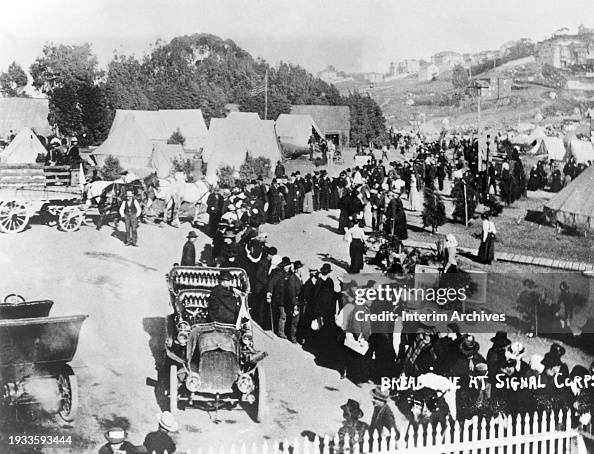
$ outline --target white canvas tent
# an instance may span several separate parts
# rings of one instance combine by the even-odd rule
[[[308,143],[313,130],[319,137],[323,138],[325,136],[310,115],[286,114],[281,114],[276,121],[276,132],[284,149],[289,153],[293,153],[308,150],[309,146]]]
[[[118,159],[122,168],[128,170],[135,169],[133,170],[149,169],[151,156],[153,151],[153,144],[145,134],[132,115],[127,115],[121,119],[117,125],[114,123],[106,140],[103,144],[93,151],[92,155],[100,166],[104,164],[106,158],[111,155]]]
[[[583,141],[575,138],[570,142],[569,152],[573,157],[577,163],[586,163],[590,161],[594,162],[594,149],[592,143],[587,141]]]
[[[110,130],[110,135],[113,130],[118,128],[127,117],[131,116],[146,136],[150,140],[154,143],[167,143],[173,133],[179,129],[186,140],[184,147],[190,149],[198,149],[204,146],[208,130],[200,109],[187,109],[181,110],[168,109],[164,110],[151,111],[141,110],[116,110],[116,114]]]
[[[237,113],[233,112],[226,119],[212,119],[203,155],[204,162],[207,163],[207,179],[212,182],[216,181],[217,170],[222,166],[228,165],[238,170],[248,154],[252,157],[264,157],[270,159],[272,168],[281,157],[281,153],[273,120],[261,120],[256,113]]]
[[[550,137],[544,137],[543,139],[539,140],[537,144],[530,150],[530,154],[537,155],[547,155],[548,160],[564,161],[567,154],[562,138]]]
[[[2,159],[1,162],[9,164],[16,164],[35,163],[39,154],[46,155],[47,151],[36,136],[31,129],[26,127],[20,130],[20,131],[0,155]]]
[[[544,212],[550,222],[558,222],[566,226],[588,231],[594,230],[594,197],[591,196],[594,185],[594,166],[591,166],[582,172],[579,176],[547,202],[544,207]]]
[[[546,137],[545,131],[541,126],[537,126],[534,130],[530,136],[530,141],[532,142],[544,139]]]
[[[179,144],[159,144],[154,147],[150,161],[150,166],[157,174],[158,178],[166,178],[172,174],[173,163],[175,160],[182,161],[186,159],[183,147]]]

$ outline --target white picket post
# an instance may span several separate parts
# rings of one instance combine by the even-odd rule
[[[426,440],[424,445],[427,446],[432,446],[434,445],[433,432],[433,427],[431,423],[430,422],[427,426],[426,435]]]
[[[324,435],[323,440],[323,449],[322,453],[325,454],[330,454],[330,438],[328,435]]]
[[[407,438],[407,443],[406,447],[409,448],[414,448],[415,446],[415,433],[414,429],[412,425],[409,425],[408,429]]]
[[[360,454],[360,441],[358,432],[356,432],[354,437],[353,444],[353,454]]]
[[[371,452],[374,453],[374,454],[379,452],[379,435],[377,430],[376,428],[373,432],[372,437],[372,443]]]

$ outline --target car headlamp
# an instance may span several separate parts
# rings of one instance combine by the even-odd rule
[[[201,382],[199,374],[196,372],[191,372],[188,376],[185,381],[186,388],[191,392],[195,392],[199,389]]]
[[[253,347],[253,338],[251,334],[250,333],[247,333],[243,334],[241,339],[243,344],[247,347],[249,348]]]
[[[255,388],[253,380],[250,374],[244,374],[240,375],[237,381],[237,386],[240,392],[243,394],[251,393]]]

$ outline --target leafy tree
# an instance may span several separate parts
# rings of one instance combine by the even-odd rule
[[[477,197],[478,195],[475,182],[468,178],[463,181],[458,181],[454,186],[452,193],[452,195],[455,199],[454,204],[454,211],[452,215],[453,219],[464,224],[466,213],[469,221],[472,218],[475,212],[478,201]],[[464,186],[466,187],[466,191],[464,191]]]
[[[218,183],[219,187],[224,188],[231,188],[235,186],[235,175],[236,171],[234,167],[226,165],[220,167],[217,172],[218,178]]]
[[[50,114],[48,119],[53,126],[57,126],[62,133],[82,137],[81,145],[99,142],[105,138],[107,132],[108,114],[104,88],[102,82],[103,72],[98,69],[98,62],[89,44],[77,45],[62,45],[48,44],[43,47],[42,55],[31,65],[30,72],[33,78],[33,86],[47,95],[49,102]]]
[[[359,141],[364,144],[368,143],[386,134],[385,119],[381,110],[377,104],[371,97],[362,95],[356,91],[349,94],[345,99],[345,104],[350,107],[351,119],[351,126],[350,137],[351,143],[356,143]]]
[[[118,179],[123,169],[120,164],[118,159],[115,157],[110,155],[105,159],[104,164],[101,168],[99,172],[103,180],[112,181]]]
[[[179,144],[183,146],[186,140],[179,128],[175,131],[174,131],[170,137],[167,142],[169,144]]]
[[[453,66],[452,75],[452,82],[453,86],[456,90],[463,91],[469,86],[470,80],[468,72],[464,67],[460,65]]]
[[[27,75],[20,65],[13,61],[6,72],[0,73],[0,90],[4,96],[11,97],[29,97],[24,91],[28,81]]]
[[[445,224],[446,220],[445,206],[440,194],[435,191],[435,187],[432,185],[426,185],[424,191],[424,207],[422,215],[423,227],[430,226],[433,234],[437,232],[439,226]]]
[[[106,95],[110,109],[147,110],[155,109],[147,94],[148,80],[143,71],[142,64],[133,57],[121,56],[116,54],[113,59],[108,65],[105,87]]]

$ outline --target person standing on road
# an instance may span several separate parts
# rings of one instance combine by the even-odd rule
[[[495,226],[493,222],[489,220],[489,216],[485,213],[481,215],[482,219],[482,234],[481,241],[478,252],[478,258],[482,263],[491,264],[494,259],[495,254],[494,249],[495,236],[497,232]]]
[[[137,239],[138,217],[141,213],[141,208],[137,200],[134,198],[131,190],[126,190],[126,198],[120,207],[119,212],[120,216],[124,221],[126,229],[126,234],[125,245],[137,246]]]
[[[143,444],[147,451],[147,453],[154,454],[162,454],[166,453],[173,454],[176,449],[176,445],[169,434],[169,433],[177,431],[178,426],[172,413],[165,411],[160,414],[158,428],[156,431],[150,433],[146,436]]]
[[[303,311],[303,302],[301,297],[302,281],[299,269],[303,267],[303,264],[299,261],[295,261],[292,266],[292,270],[287,279],[285,313],[288,314],[291,320],[289,335],[289,340],[293,343],[297,343],[297,329],[302,311]]]
[[[180,265],[183,266],[196,266],[196,253],[194,243],[197,237],[196,231],[191,230],[187,236],[187,241],[184,245]]]

